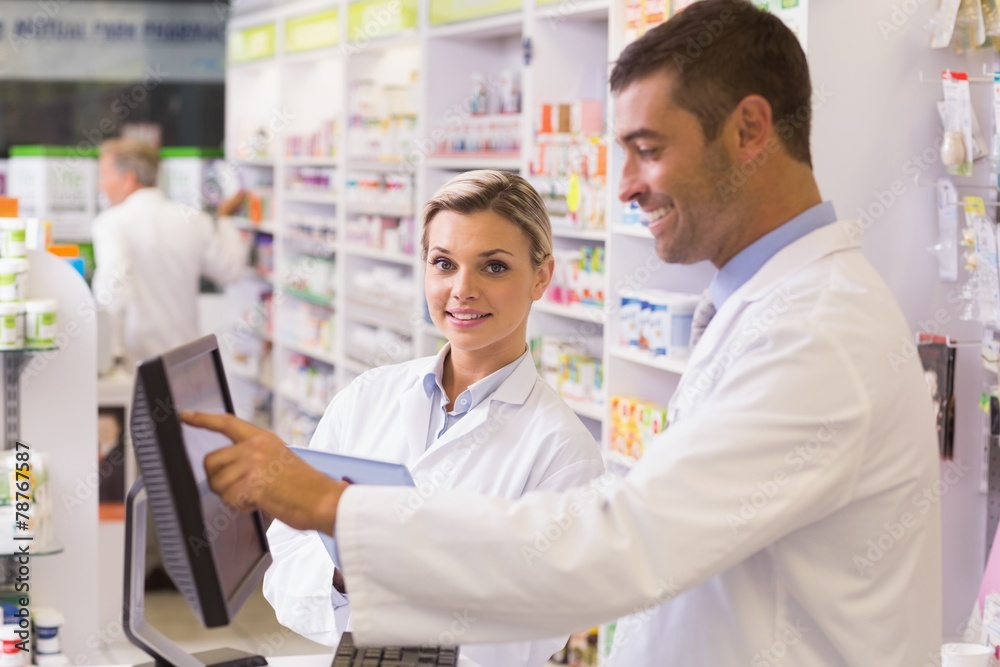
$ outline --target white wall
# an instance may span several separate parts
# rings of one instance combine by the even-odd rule
[[[809,53],[814,89],[827,98],[814,110],[813,161],[824,198],[834,202],[840,217],[857,217],[859,207],[879,212],[879,196],[889,203],[881,217],[873,217],[865,235],[864,250],[898,297],[914,330],[931,330],[934,317],[943,309],[941,331],[959,339],[979,339],[981,326],[959,320],[959,308],[953,303],[958,284],[939,281],[936,260],[926,250],[937,240],[934,190],[914,183],[913,176],[919,167],[913,156],[937,154],[939,125],[934,104],[941,94],[941,84],[920,83],[918,73],[937,80],[943,68],[965,69],[972,76],[983,76],[982,63],[991,61],[988,53],[959,56],[952,50],[931,51],[928,26],[938,2],[927,0],[814,0],[810,4]],[[985,497],[979,490],[982,449],[982,414],[976,406],[985,381],[977,347],[958,350],[956,461],[969,470],[941,494],[945,576],[944,636],[958,636],[972,608],[984,562],[986,523]],[[973,100],[985,130],[989,125],[991,86],[972,83]],[[931,182],[944,172],[937,159],[920,174],[919,181]],[[956,180],[979,184],[987,182],[981,165],[975,178]],[[985,194],[982,190],[960,190],[960,194]],[[893,183],[901,196],[892,194]]]

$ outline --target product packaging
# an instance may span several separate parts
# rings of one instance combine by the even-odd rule
[[[945,104],[945,130],[941,147],[941,158],[949,173],[956,175],[971,176],[974,150],[972,131],[972,115],[968,76],[965,72],[946,71],[942,74]]]
[[[56,326],[58,302],[54,299],[38,299],[25,301],[25,341],[28,348],[47,348],[55,345]]]

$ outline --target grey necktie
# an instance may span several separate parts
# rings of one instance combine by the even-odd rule
[[[701,338],[709,323],[716,313],[716,309],[712,300],[710,290],[706,289],[702,294],[700,300],[695,309],[692,322],[690,340],[690,347],[693,349]]]

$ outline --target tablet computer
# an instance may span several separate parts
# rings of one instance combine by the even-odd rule
[[[290,450],[314,468],[336,480],[346,480],[352,483],[386,486],[415,486],[413,478],[405,465],[306,448],[289,447]],[[334,563],[337,563],[335,542],[332,537],[317,531]]]
[[[403,464],[364,458],[300,447],[289,447],[290,450],[313,467],[334,479],[341,480],[345,478],[352,483],[388,486],[415,486],[414,481],[407,467]]]

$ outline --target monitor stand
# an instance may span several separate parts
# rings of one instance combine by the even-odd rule
[[[126,500],[125,567],[123,621],[125,634],[132,643],[154,658],[155,662],[145,663],[137,667],[244,667],[261,667],[268,664],[263,656],[226,648],[190,654],[147,622],[144,615],[145,591],[145,552],[147,521],[147,495],[141,476],[130,491]]]

